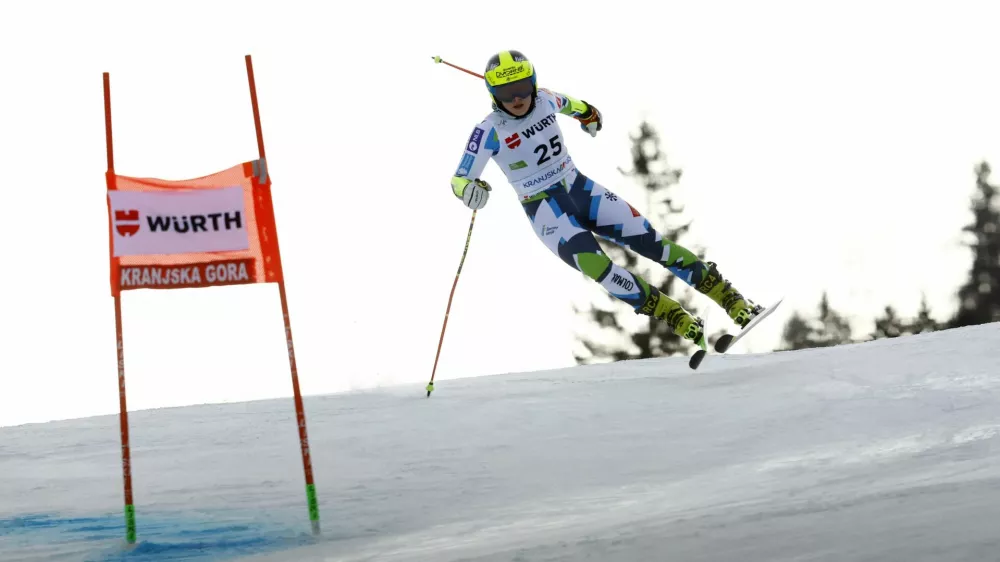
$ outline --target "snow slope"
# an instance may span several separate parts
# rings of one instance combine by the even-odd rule
[[[1000,560],[1000,323],[828,349],[755,355],[709,356],[698,372],[688,371],[684,357],[445,381],[428,400],[418,385],[305,399],[323,532],[311,537],[291,399],[132,412],[133,463],[139,543],[125,549],[116,415],[0,429],[0,560],[216,560],[429,561],[476,560],[723,561]]]

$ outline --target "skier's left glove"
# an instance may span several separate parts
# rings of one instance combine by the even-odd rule
[[[602,117],[598,109],[584,100],[580,100],[586,104],[588,109],[580,115],[573,117],[581,123],[581,129],[589,133],[592,137],[596,136],[597,132],[601,130],[602,126]]]

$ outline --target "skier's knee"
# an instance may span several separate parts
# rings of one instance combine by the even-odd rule
[[[584,252],[576,255],[577,266],[580,271],[592,279],[596,281],[603,277],[611,266],[611,261],[606,255],[602,254],[588,252]]]

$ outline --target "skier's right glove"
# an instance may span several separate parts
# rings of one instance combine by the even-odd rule
[[[476,210],[483,208],[487,203],[491,189],[490,185],[483,180],[477,179],[473,181],[463,177],[454,176],[451,181],[454,194],[463,201],[464,204],[471,209]]]

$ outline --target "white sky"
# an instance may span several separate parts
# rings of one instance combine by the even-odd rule
[[[533,59],[542,85],[591,101],[604,112],[604,129],[594,140],[563,118],[568,147],[583,171],[643,208],[639,190],[615,170],[628,164],[629,137],[643,116],[653,119],[672,163],[685,171],[679,194],[694,222],[688,244],[702,245],[748,296],[765,302],[784,292],[783,308],[746,344],[747,351],[771,349],[792,309],[813,309],[822,290],[865,331],[886,302],[913,313],[924,290],[941,319],[950,314],[969,261],[959,242],[979,158],[1000,164],[996,2],[657,2],[501,8],[497,3],[354,3],[354,15],[302,2],[228,2],[5,4],[0,9],[0,142],[6,198],[0,209],[4,278],[0,364],[0,425],[118,412],[113,306],[109,291],[102,72],[110,71],[117,173],[178,180],[212,173],[257,156],[243,56],[253,55],[302,389],[307,395],[429,379],[446,303],[472,214],[450,195],[448,183],[472,126],[490,111],[482,82],[430,59],[435,54],[479,73],[492,52],[515,47]],[[498,189],[479,216],[450,317],[437,377],[441,394],[448,378],[572,366],[572,301],[601,296],[599,287],[573,271],[537,241],[501,172],[491,162],[484,177]],[[291,395],[276,285],[248,287],[124,293],[125,359],[130,409]]]

